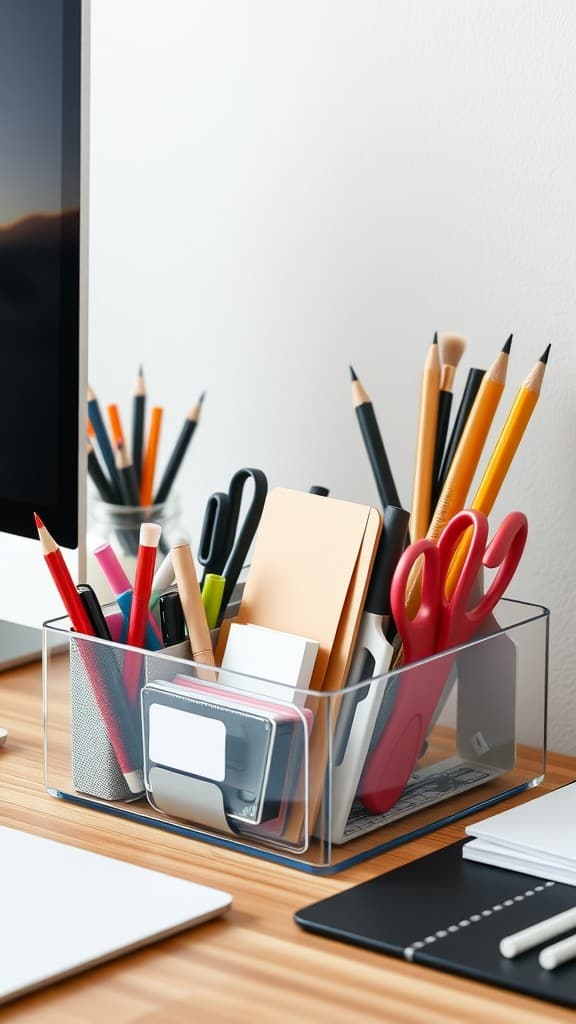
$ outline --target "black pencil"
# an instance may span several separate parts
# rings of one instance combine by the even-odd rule
[[[146,392],[142,366],[140,366],[134,390],[133,405],[132,430],[132,453],[134,469],[138,484],[140,484],[143,452],[144,422],[145,416]]]
[[[401,507],[401,503],[399,499],[372,404],[370,399],[357,377],[351,366],[352,390],[353,403],[372,470],[383,511],[390,505]]]
[[[98,460],[95,452],[89,440],[87,443],[87,467],[88,473],[94,484],[102,501],[109,503],[115,503],[115,497],[111,485],[102,468]]]
[[[437,494],[441,493],[458,445],[464,431],[466,423],[485,373],[484,369],[473,368],[469,369],[464,391],[459,405],[451,435],[446,447],[439,475],[437,479]]]
[[[203,391],[198,401],[186,418],[171,455],[154,498],[154,504],[159,504],[166,501],[189,444],[199,421],[202,404],[206,395]]]
[[[130,506],[139,506],[139,489],[133,464],[130,459],[125,447],[120,440],[116,446],[116,465],[120,487],[124,504]]]
[[[109,474],[111,488],[114,495],[115,502],[121,503],[120,486],[115,461],[115,455],[101,413],[97,397],[90,387],[88,387],[88,413],[99,447],[100,452]]]

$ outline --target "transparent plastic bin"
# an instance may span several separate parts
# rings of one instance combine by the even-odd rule
[[[492,804],[543,780],[545,761],[549,611],[541,606],[503,599],[477,638],[469,644],[332,693],[312,693],[192,663],[187,644],[153,653],[71,632],[67,617],[45,623],[43,630],[43,669],[46,789],[55,796],[311,872],[333,873]],[[110,726],[111,717],[128,728],[131,772],[121,768]],[[127,671],[133,678],[136,664],[140,697],[117,708]]]

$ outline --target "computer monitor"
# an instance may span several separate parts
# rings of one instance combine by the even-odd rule
[[[5,620],[0,627],[0,668],[40,653],[39,630],[42,621],[62,608],[40,553],[33,513],[38,512],[62,548],[74,575],[82,573],[85,554],[86,370],[86,215],[87,5],[81,0],[0,0],[0,620]]]

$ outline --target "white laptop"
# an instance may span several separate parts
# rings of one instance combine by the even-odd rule
[[[0,826],[0,1004],[40,987],[207,920],[223,912],[230,906],[231,897],[228,893],[16,830]]]

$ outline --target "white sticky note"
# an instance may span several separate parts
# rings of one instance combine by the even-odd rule
[[[218,682],[251,690],[252,694],[275,700],[304,705],[319,646],[318,642],[312,639],[250,624],[233,623],[230,628]],[[250,678],[250,682],[236,678],[230,673],[239,673]]]
[[[154,763],[219,782],[225,779],[225,760],[226,728],[223,721],[194,714],[161,704],[152,704],[149,710],[149,757]]]

